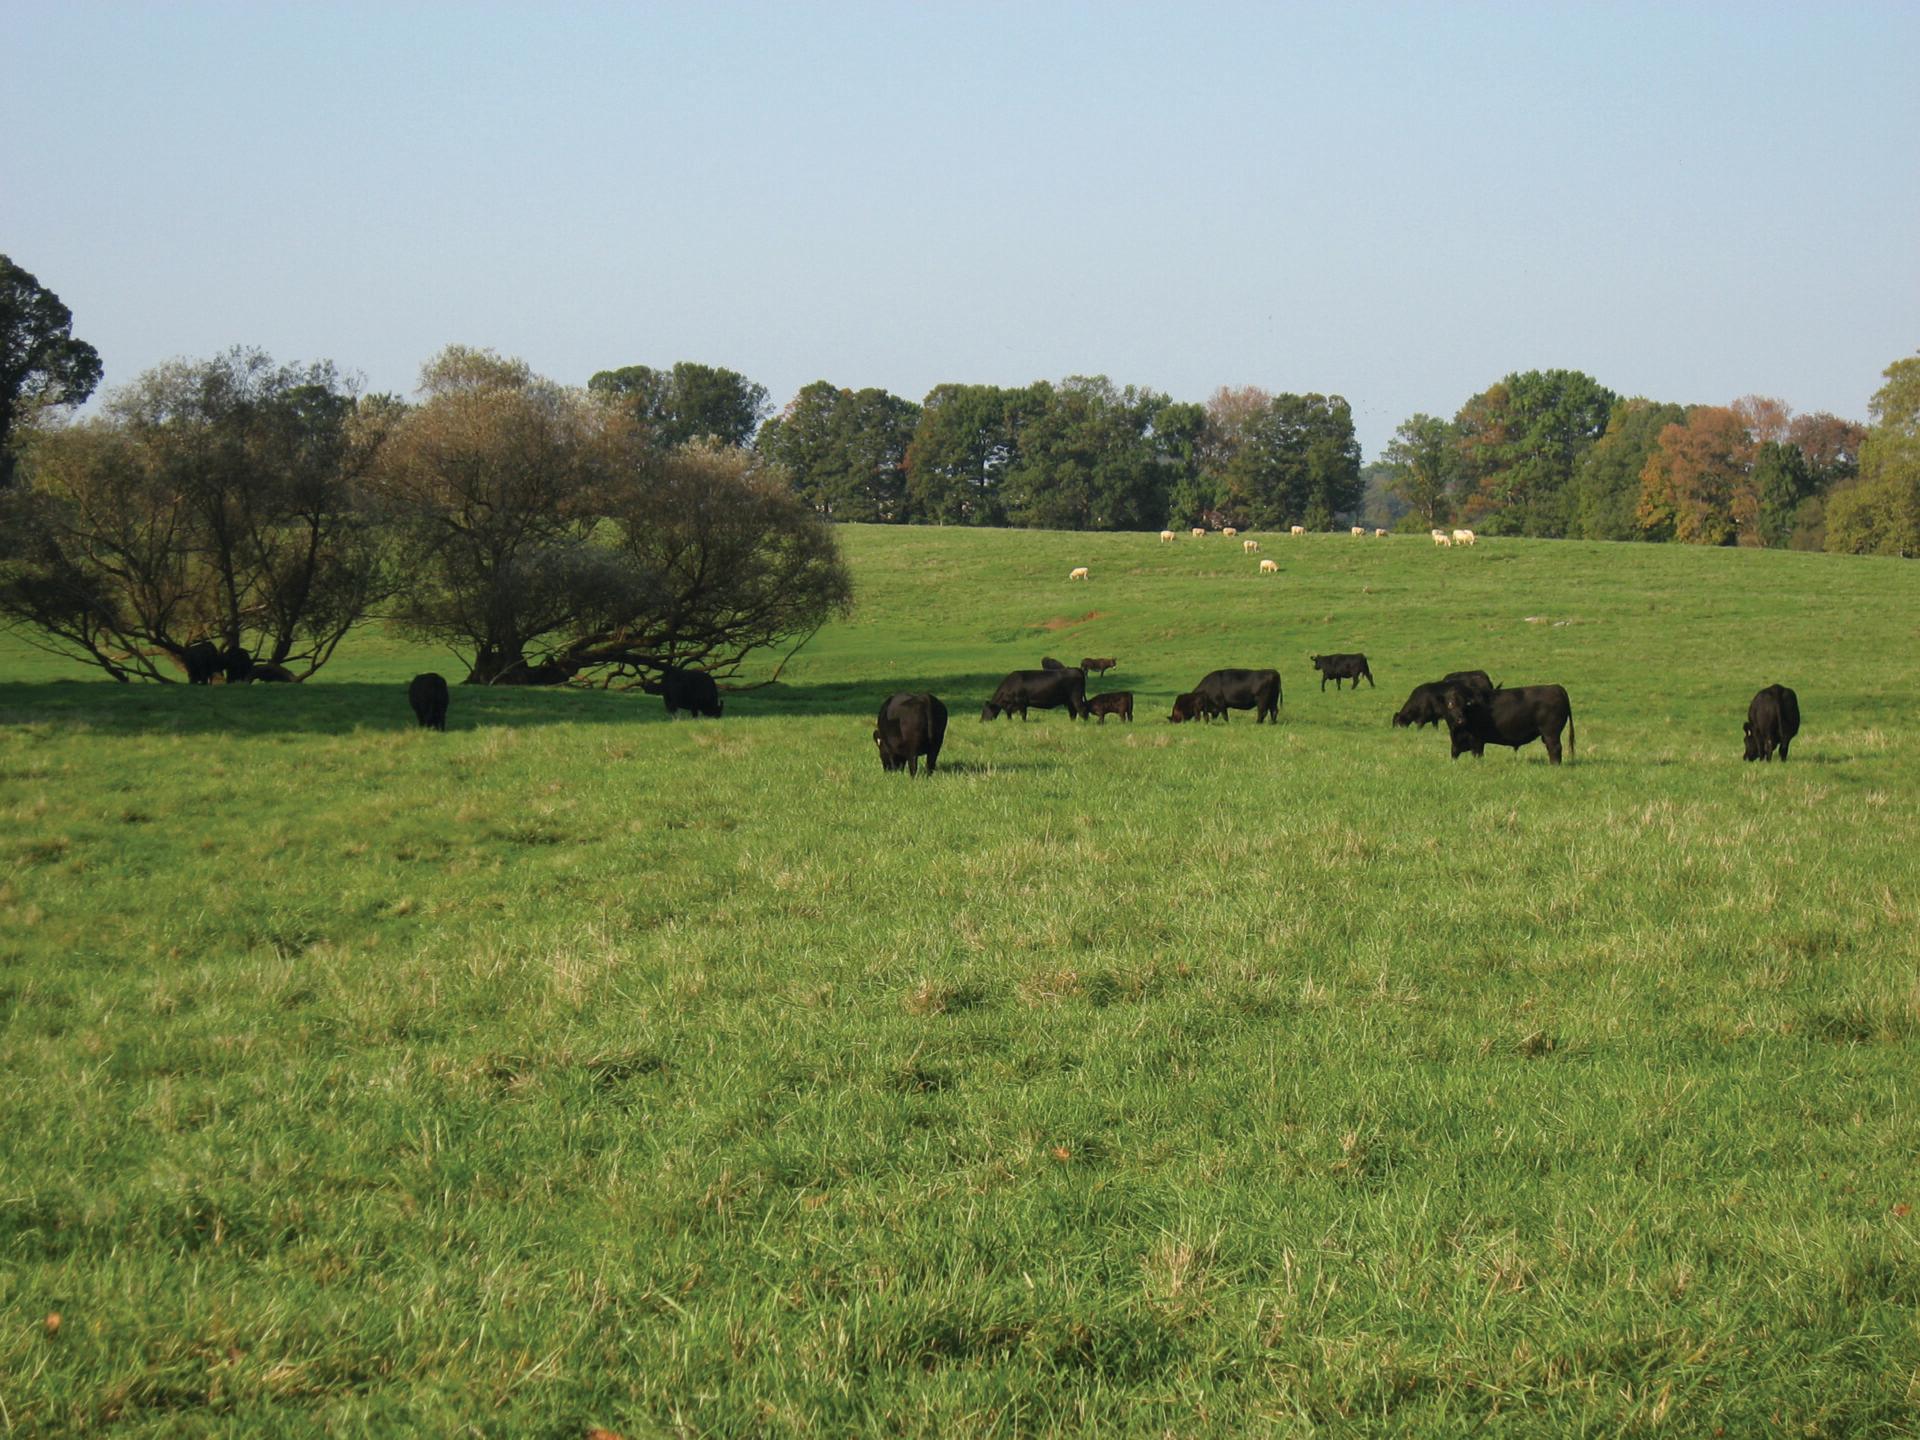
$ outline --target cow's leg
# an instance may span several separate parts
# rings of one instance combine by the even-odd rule
[[[1788,760],[1788,752],[1790,744],[1790,739],[1784,737],[1779,744],[1779,753],[1781,762],[1784,763]]]
[[[1550,763],[1557,765],[1562,764],[1562,751],[1559,734],[1555,732],[1543,733],[1541,738],[1549,757]]]

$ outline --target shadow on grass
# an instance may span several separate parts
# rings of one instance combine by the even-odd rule
[[[0,683],[0,726],[45,725],[61,729],[78,726],[109,734],[347,734],[355,731],[416,728],[403,684],[316,680],[306,684],[197,687],[73,680]],[[638,691],[617,692],[564,687],[452,687],[448,730],[564,724],[624,725],[669,723],[661,698]],[[885,698],[900,689],[929,690],[946,701],[953,722],[973,718],[1002,675],[967,674],[886,682],[867,681],[797,686],[780,684],[723,696],[727,714],[720,722],[681,717],[680,724],[724,724],[739,717],[848,715],[872,718]]]

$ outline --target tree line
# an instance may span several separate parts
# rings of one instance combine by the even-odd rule
[[[601,370],[581,389],[558,384],[490,351],[452,346],[426,365],[414,398],[364,393],[330,363],[284,366],[253,350],[160,366],[112,393],[88,419],[66,418],[98,385],[102,366],[57,296],[0,255],[0,622],[121,679],[177,679],[189,647],[206,644],[312,674],[353,626],[373,616],[456,651],[478,683],[638,682],[672,664],[736,673],[749,653],[809,635],[852,599],[829,521],[1127,530],[1182,526],[1466,525],[1486,533],[1920,554],[1920,357],[1890,365],[1866,425],[1752,396],[1718,407],[1623,397],[1577,370],[1516,372],[1468,399],[1452,418],[1410,416],[1375,465],[1364,467],[1345,398],[1222,387],[1202,404],[1088,375],[1018,387],[942,383],[917,403],[884,391],[810,383],[775,413],[764,387],[729,369],[689,363]]]

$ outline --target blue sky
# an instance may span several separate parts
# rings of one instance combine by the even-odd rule
[[[1200,400],[1222,383],[1346,395],[1370,459],[1411,412],[1446,414],[1509,370],[1582,368],[1620,392],[1714,403],[1752,391],[1862,419],[1883,367],[1920,346],[1920,6],[783,4],[571,5],[6,3],[8,80],[0,94],[0,248],[64,297],[117,384],[160,360],[252,343],[283,359],[332,358],[378,389],[410,391],[421,363],[449,341],[493,346],[565,382],[617,365],[697,360],[743,370],[783,401],[809,380],[885,387],[915,400],[944,380],[1013,383],[1093,372]]]

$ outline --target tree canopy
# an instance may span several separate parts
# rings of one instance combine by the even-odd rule
[[[0,490],[12,484],[15,479],[17,430],[45,407],[78,405],[90,397],[102,377],[102,363],[93,346],[71,336],[72,313],[58,296],[8,257],[0,253]]]

